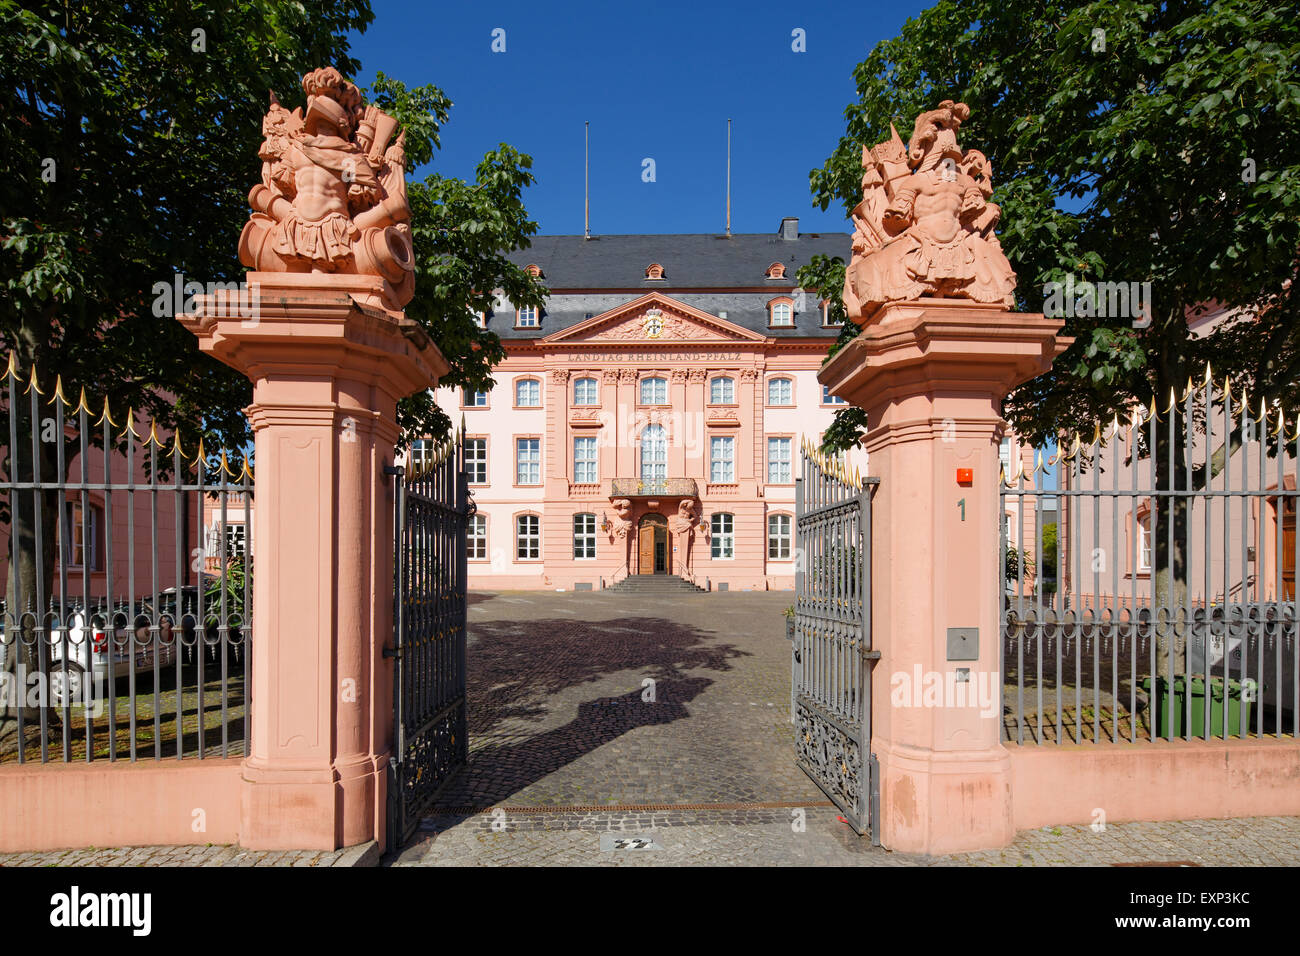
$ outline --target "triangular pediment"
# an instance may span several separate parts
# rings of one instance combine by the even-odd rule
[[[544,343],[629,343],[642,344],[665,343],[718,343],[763,342],[763,336],[661,293],[652,292],[544,338]]]

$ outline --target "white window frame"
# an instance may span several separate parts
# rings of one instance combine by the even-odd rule
[[[776,513],[768,516],[768,560],[790,560],[792,556],[792,516],[786,513]]]
[[[822,405],[844,405],[848,402],[841,397],[832,395],[828,385],[822,385]]]
[[[487,437],[465,438],[464,454],[467,483],[473,485],[480,485],[487,484],[489,480],[488,474]]]
[[[516,327],[521,328],[535,328],[539,327],[539,309],[535,306],[522,306],[517,309]]]
[[[789,484],[793,482],[792,454],[792,440],[788,437],[769,437],[767,441],[767,484]],[[778,453],[774,459],[774,451]]]
[[[573,448],[574,482],[578,484],[593,484],[599,482],[599,458],[598,441],[595,436],[578,436],[573,439]]]
[[[596,556],[596,530],[597,526],[595,513],[576,513],[573,518],[573,543],[574,551],[573,556],[575,560],[594,560]]]
[[[516,484],[521,485],[538,485],[542,484],[541,475],[541,438],[516,438]]]
[[[735,380],[728,376],[718,376],[710,379],[710,404],[717,405],[728,405],[735,404]]]
[[[775,328],[786,328],[795,326],[793,304],[786,302],[772,303],[770,308],[769,325]],[[778,320],[778,315],[783,316],[783,320]]]
[[[710,436],[709,451],[709,466],[710,483],[723,484],[735,483],[735,437],[730,435],[722,436]],[[725,454],[718,454],[721,449]]]
[[[1135,524],[1138,537],[1137,558],[1138,563],[1137,568],[1138,573],[1151,573],[1153,563],[1153,542],[1151,528],[1151,522],[1152,512],[1149,510],[1136,520]]]
[[[541,556],[540,543],[540,515],[528,513],[516,515],[515,526],[516,552],[516,560],[539,560]]]
[[[463,405],[467,408],[481,408],[488,407],[489,403],[489,393],[478,391],[470,392],[463,389]]]
[[[667,388],[668,380],[659,376],[650,376],[640,380],[638,397],[641,405],[664,405],[668,403]]]
[[[583,376],[575,380],[574,385],[574,405],[583,406],[589,406],[600,404],[599,393],[599,383],[596,378],[589,376]],[[579,388],[584,383],[591,383],[590,388],[590,400],[585,400],[580,393]]]
[[[467,528],[467,560],[488,560],[488,546],[487,519],[486,515],[480,513],[470,516]]]
[[[667,433],[662,425],[650,424],[642,430],[640,438],[640,479],[643,484],[653,485],[667,480]]]
[[[734,558],[734,515],[726,512],[716,512],[711,515],[710,521],[711,557],[716,560],[728,560]]]
[[[540,381],[534,378],[521,378],[515,382],[515,406],[522,408],[540,408],[542,405]],[[526,396],[522,393],[526,390],[530,394]],[[530,400],[524,401],[525,396]]]
[[[786,407],[793,405],[793,380],[786,376],[779,376],[768,379],[767,404],[771,406]],[[773,401],[773,388],[784,383],[784,399],[779,401]]]

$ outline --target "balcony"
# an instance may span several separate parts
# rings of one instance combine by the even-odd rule
[[[637,478],[614,478],[611,482],[610,498],[637,498],[652,497],[675,498],[698,497],[696,480],[688,478],[670,478],[657,481],[643,481]]]

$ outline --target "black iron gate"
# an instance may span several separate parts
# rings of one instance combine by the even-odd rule
[[[389,792],[388,845],[394,849],[407,841],[453,771],[467,760],[466,669],[466,524],[473,511],[464,470],[463,434],[442,444],[416,443],[407,466],[387,469],[394,479],[395,578],[394,587],[394,645],[385,652],[394,659],[394,741]]]
[[[796,727],[796,762],[836,804],[858,834],[870,832],[873,844],[879,845],[879,774],[875,756],[871,752],[871,670],[880,653],[871,649],[871,494],[879,480],[850,475],[842,462],[822,456],[805,444],[802,453],[802,476],[796,482],[796,513],[798,556],[792,656],[792,719]]]

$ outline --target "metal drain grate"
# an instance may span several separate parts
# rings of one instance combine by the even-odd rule
[[[566,814],[577,813],[621,813],[687,811],[725,811],[808,808],[830,808],[835,805],[828,801],[785,801],[779,802],[723,803],[677,804],[593,805],[521,806],[468,806],[434,807],[425,816],[468,815],[488,814],[499,809],[509,814],[522,815]]]

